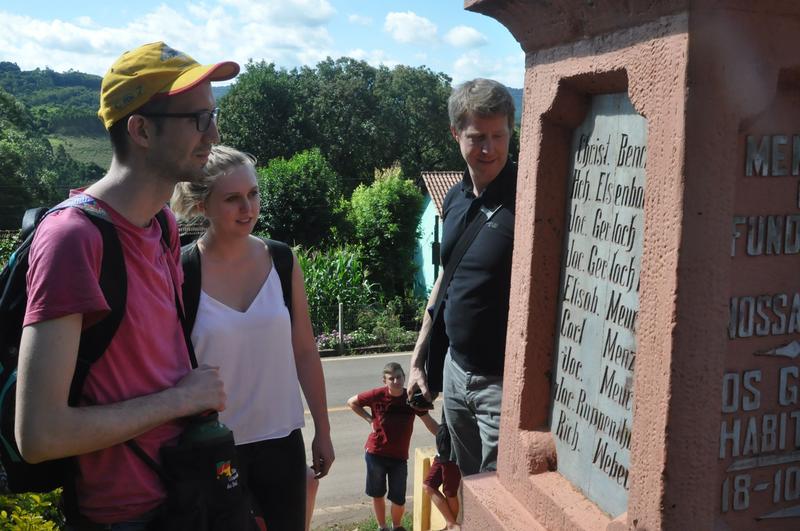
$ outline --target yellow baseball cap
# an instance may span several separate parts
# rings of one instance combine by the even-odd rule
[[[103,78],[101,86],[100,104],[98,115],[107,130],[117,121],[139,108],[156,95],[174,95],[191,89],[204,81],[222,81],[231,79],[239,73],[240,68],[237,63],[228,61],[209,65],[201,65],[188,55],[170,47],[163,42],[153,42],[124,53],[110,68]]]

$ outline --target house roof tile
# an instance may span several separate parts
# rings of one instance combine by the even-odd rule
[[[461,180],[464,175],[462,171],[422,171],[422,178],[433,201],[439,216],[442,216],[443,201],[446,194],[453,185]]]

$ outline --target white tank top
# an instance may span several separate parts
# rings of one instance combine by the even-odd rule
[[[253,302],[245,312],[232,309],[201,291],[197,315],[191,338],[195,347],[198,363],[219,366],[227,398],[226,409],[220,413],[219,419],[232,430],[237,445],[284,437],[304,425],[304,415],[291,338],[291,322],[283,297],[279,276],[273,267]]]

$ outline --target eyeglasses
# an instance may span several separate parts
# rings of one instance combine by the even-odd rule
[[[215,108],[210,111],[202,111],[191,113],[136,113],[142,116],[149,117],[180,118],[195,118],[197,132],[206,132],[210,126],[212,122],[216,124],[219,113],[219,108]]]

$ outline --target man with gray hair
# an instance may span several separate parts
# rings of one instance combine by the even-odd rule
[[[411,361],[409,395],[418,389],[427,400],[441,390],[444,395],[444,410],[452,441],[453,455],[464,475],[496,469],[506,334],[508,315],[516,188],[516,167],[509,159],[509,146],[514,124],[514,102],[509,92],[501,83],[486,79],[474,79],[455,88],[448,103],[451,132],[467,165],[463,179],[449,190],[443,203],[443,233],[441,251],[443,270],[431,292],[428,307]]]

